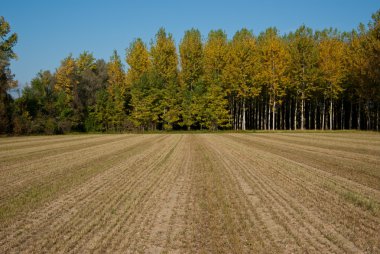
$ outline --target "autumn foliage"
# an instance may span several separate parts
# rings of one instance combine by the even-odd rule
[[[257,129],[271,130],[283,129],[356,129],[379,130],[380,84],[380,12],[377,11],[368,26],[361,25],[351,32],[340,32],[332,28],[316,32],[303,25],[293,32],[282,35],[274,26],[257,35],[245,28],[238,30],[230,40],[224,30],[211,30],[204,41],[198,29],[187,30],[177,46],[172,35],[161,28],[148,46],[138,38],[127,47],[124,59],[115,51],[108,62],[95,59],[91,53],[84,52],[76,58],[71,55],[64,59],[54,73],[47,71],[39,73],[22,92],[22,96],[14,101],[7,93],[14,84],[9,68],[9,60],[15,57],[12,48],[18,37],[14,34],[6,37],[10,31],[9,24],[1,19],[2,39],[0,46],[2,63],[1,67],[0,114],[2,118],[0,131],[4,133],[59,133],[73,131],[101,131],[152,130],[207,129],[211,130],[230,129],[238,130]]]

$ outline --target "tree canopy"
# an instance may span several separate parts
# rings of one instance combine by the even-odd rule
[[[78,56],[68,55],[56,70],[39,72],[23,90],[19,98],[13,99],[8,92],[17,85],[10,68],[10,60],[18,58],[13,50],[17,40],[17,34],[11,32],[10,24],[0,17],[0,133],[20,134],[39,133],[63,133],[73,131],[98,131],[117,132],[133,130],[156,130],[207,129],[211,130],[230,129],[240,130],[253,129],[356,129],[379,130],[380,87],[380,11],[376,11],[368,25],[360,24],[354,31],[343,32],[330,28],[315,31],[304,25],[287,34],[282,34],[273,26],[256,35],[250,29],[242,28],[229,39],[223,30],[211,30],[205,39],[197,28],[187,30],[177,46],[172,35],[163,28],[159,29],[153,40],[148,44],[138,37],[127,47],[124,58],[115,51],[108,61],[95,58],[91,52],[85,51]]]

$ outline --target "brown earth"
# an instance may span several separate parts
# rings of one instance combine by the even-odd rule
[[[380,253],[380,134],[363,132],[343,133],[287,133],[207,134],[88,135],[0,138],[0,253],[360,253]]]

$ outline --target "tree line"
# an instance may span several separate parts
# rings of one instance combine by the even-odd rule
[[[17,58],[12,48],[17,41],[17,34],[10,34],[10,25],[1,16],[0,23],[1,34],[0,51],[0,133],[28,134],[33,133],[66,133],[72,131],[87,131],[118,132],[132,130],[174,130],[182,129],[193,130],[206,129],[210,130],[227,129],[239,130],[256,129],[260,130],[349,129],[379,130],[380,84],[380,10],[375,13],[367,26],[361,24],[352,32],[341,32],[335,29],[315,31],[302,24],[296,31],[283,35],[273,26],[256,36],[249,30],[244,28],[236,32],[230,40],[223,30],[211,30],[204,41],[198,29],[186,30],[177,48],[172,35],[161,27],[148,47],[141,39],[134,40],[125,51],[126,69],[120,56],[115,50],[108,62],[94,58],[93,54],[86,51],[76,57],[69,55],[54,72],[42,71],[23,89],[20,97],[13,100],[8,91],[17,85],[10,70],[10,60]]]

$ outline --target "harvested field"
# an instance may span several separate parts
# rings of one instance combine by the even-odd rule
[[[380,134],[367,132],[309,133],[283,133],[211,134],[83,135],[0,138],[0,253],[162,253],[202,253],[380,253]]]

